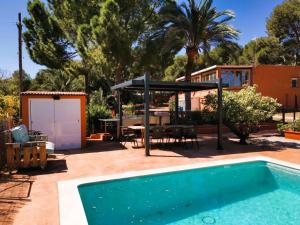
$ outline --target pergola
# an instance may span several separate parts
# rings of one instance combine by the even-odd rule
[[[136,90],[144,92],[144,122],[145,130],[144,134],[145,152],[146,156],[150,156],[150,136],[149,113],[149,101],[150,91],[159,91],[174,92],[175,96],[175,122],[179,121],[178,120],[178,93],[183,92],[191,92],[203,90],[218,89],[218,128],[217,149],[221,150],[223,149],[222,142],[222,88],[228,86],[228,84],[222,84],[222,79],[219,79],[213,82],[200,82],[196,83],[186,82],[180,82],[158,81],[151,81],[148,74],[144,74],[146,75],[112,86],[111,89],[113,91],[118,91],[119,118],[120,128],[122,125],[122,120],[123,116],[122,109],[122,99],[121,101],[122,94],[122,90]]]

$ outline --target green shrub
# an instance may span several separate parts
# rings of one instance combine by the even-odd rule
[[[130,104],[124,105],[122,106],[124,115],[130,116],[135,114],[135,105],[132,103],[128,103]]]
[[[19,97],[17,96],[8,95],[4,96],[5,95],[0,94],[0,120],[11,119],[16,122],[19,120]]]
[[[90,105],[89,109],[90,115],[91,128],[92,132],[98,131],[100,128],[100,123],[99,119],[105,119],[110,118],[112,117],[112,113],[110,109],[105,105],[100,105],[92,104],[94,105]]]
[[[112,116],[112,112],[108,107],[106,102],[106,98],[103,96],[103,92],[101,91],[96,91],[91,94],[90,103],[88,108],[89,112],[92,131],[94,132],[95,130],[98,131],[100,127],[100,123],[99,119],[104,119],[113,117]]]
[[[286,130],[290,130],[290,124],[280,123],[279,123],[275,126],[277,126],[277,130],[280,135],[283,136],[284,135],[284,131]]]
[[[190,114],[190,119],[193,123],[194,124],[200,125],[205,124],[216,124],[217,120],[217,117],[215,112],[214,111],[204,110],[202,111],[191,111]]]
[[[300,131],[300,119],[295,120],[292,124],[292,128],[291,126],[292,131]]]
[[[170,98],[169,103],[169,111],[175,111],[175,100],[172,98]]]
[[[202,113],[202,123],[200,124],[216,124],[217,122],[217,115],[215,111],[203,110]]]
[[[277,125],[277,129],[280,134],[283,135],[284,131],[295,131],[299,132],[300,130],[300,119],[295,120],[294,122],[285,124],[281,123],[278,123]]]
[[[230,91],[223,91],[223,121],[226,126],[235,134],[240,138],[240,144],[246,144],[246,139],[249,137],[250,133],[257,131],[259,123],[263,122],[267,120],[273,116],[276,112],[280,105],[276,100],[270,97],[262,96],[261,93],[256,92],[256,86],[248,86],[236,92]],[[206,97],[206,107],[215,111],[217,111],[217,94],[211,94]]]
[[[182,118],[179,114],[179,119],[178,123],[181,124],[204,125],[202,124],[216,124],[217,120],[217,116],[215,112],[213,111],[204,110],[202,111],[192,111],[187,114],[185,113],[187,112],[182,112]],[[175,121],[175,114],[174,110],[172,114],[171,112],[171,121]],[[181,114],[181,112],[178,113]]]

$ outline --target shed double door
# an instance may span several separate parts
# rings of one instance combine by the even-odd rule
[[[55,143],[55,150],[60,150],[77,148],[81,148],[81,124],[80,103],[80,99],[62,99],[58,100],[48,99],[30,99],[29,106],[30,104],[29,121],[31,130],[36,130],[41,131],[47,135],[48,135],[48,140]]]

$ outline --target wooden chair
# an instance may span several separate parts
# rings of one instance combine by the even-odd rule
[[[18,143],[23,144],[36,142],[40,141],[42,142],[46,142],[46,148],[47,154],[53,154],[54,152],[54,147],[55,149],[54,143],[48,141],[48,136],[43,134],[39,131],[27,130],[27,127],[23,124],[13,128],[10,130],[11,132],[12,139],[14,143]]]
[[[43,169],[46,167],[47,163],[46,142],[42,141],[38,141],[34,142],[31,142],[24,145],[23,145],[19,143],[6,143],[6,147],[7,167],[9,171],[16,170],[20,168],[24,168],[39,167]]]
[[[47,136],[33,131],[29,132],[24,124],[19,126],[15,127],[10,130],[11,136],[11,142],[6,144],[7,167],[10,171],[16,169],[21,168],[38,167],[45,168],[47,164],[47,153],[53,153],[54,149],[54,144],[45,140],[47,140]],[[47,152],[47,148],[50,150]]]

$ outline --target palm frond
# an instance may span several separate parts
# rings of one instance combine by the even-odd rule
[[[200,0],[199,2],[195,0],[189,0],[178,5],[175,1],[173,1],[161,8],[159,13],[160,19],[157,25],[157,29],[150,38],[164,38],[166,45],[165,49],[177,48],[181,45],[186,48],[199,50],[205,52],[213,46],[221,42],[239,38],[238,37],[239,33],[240,32],[227,23],[236,17],[235,16],[234,12],[230,10],[226,10],[218,12],[216,8],[213,5],[213,0]]]

